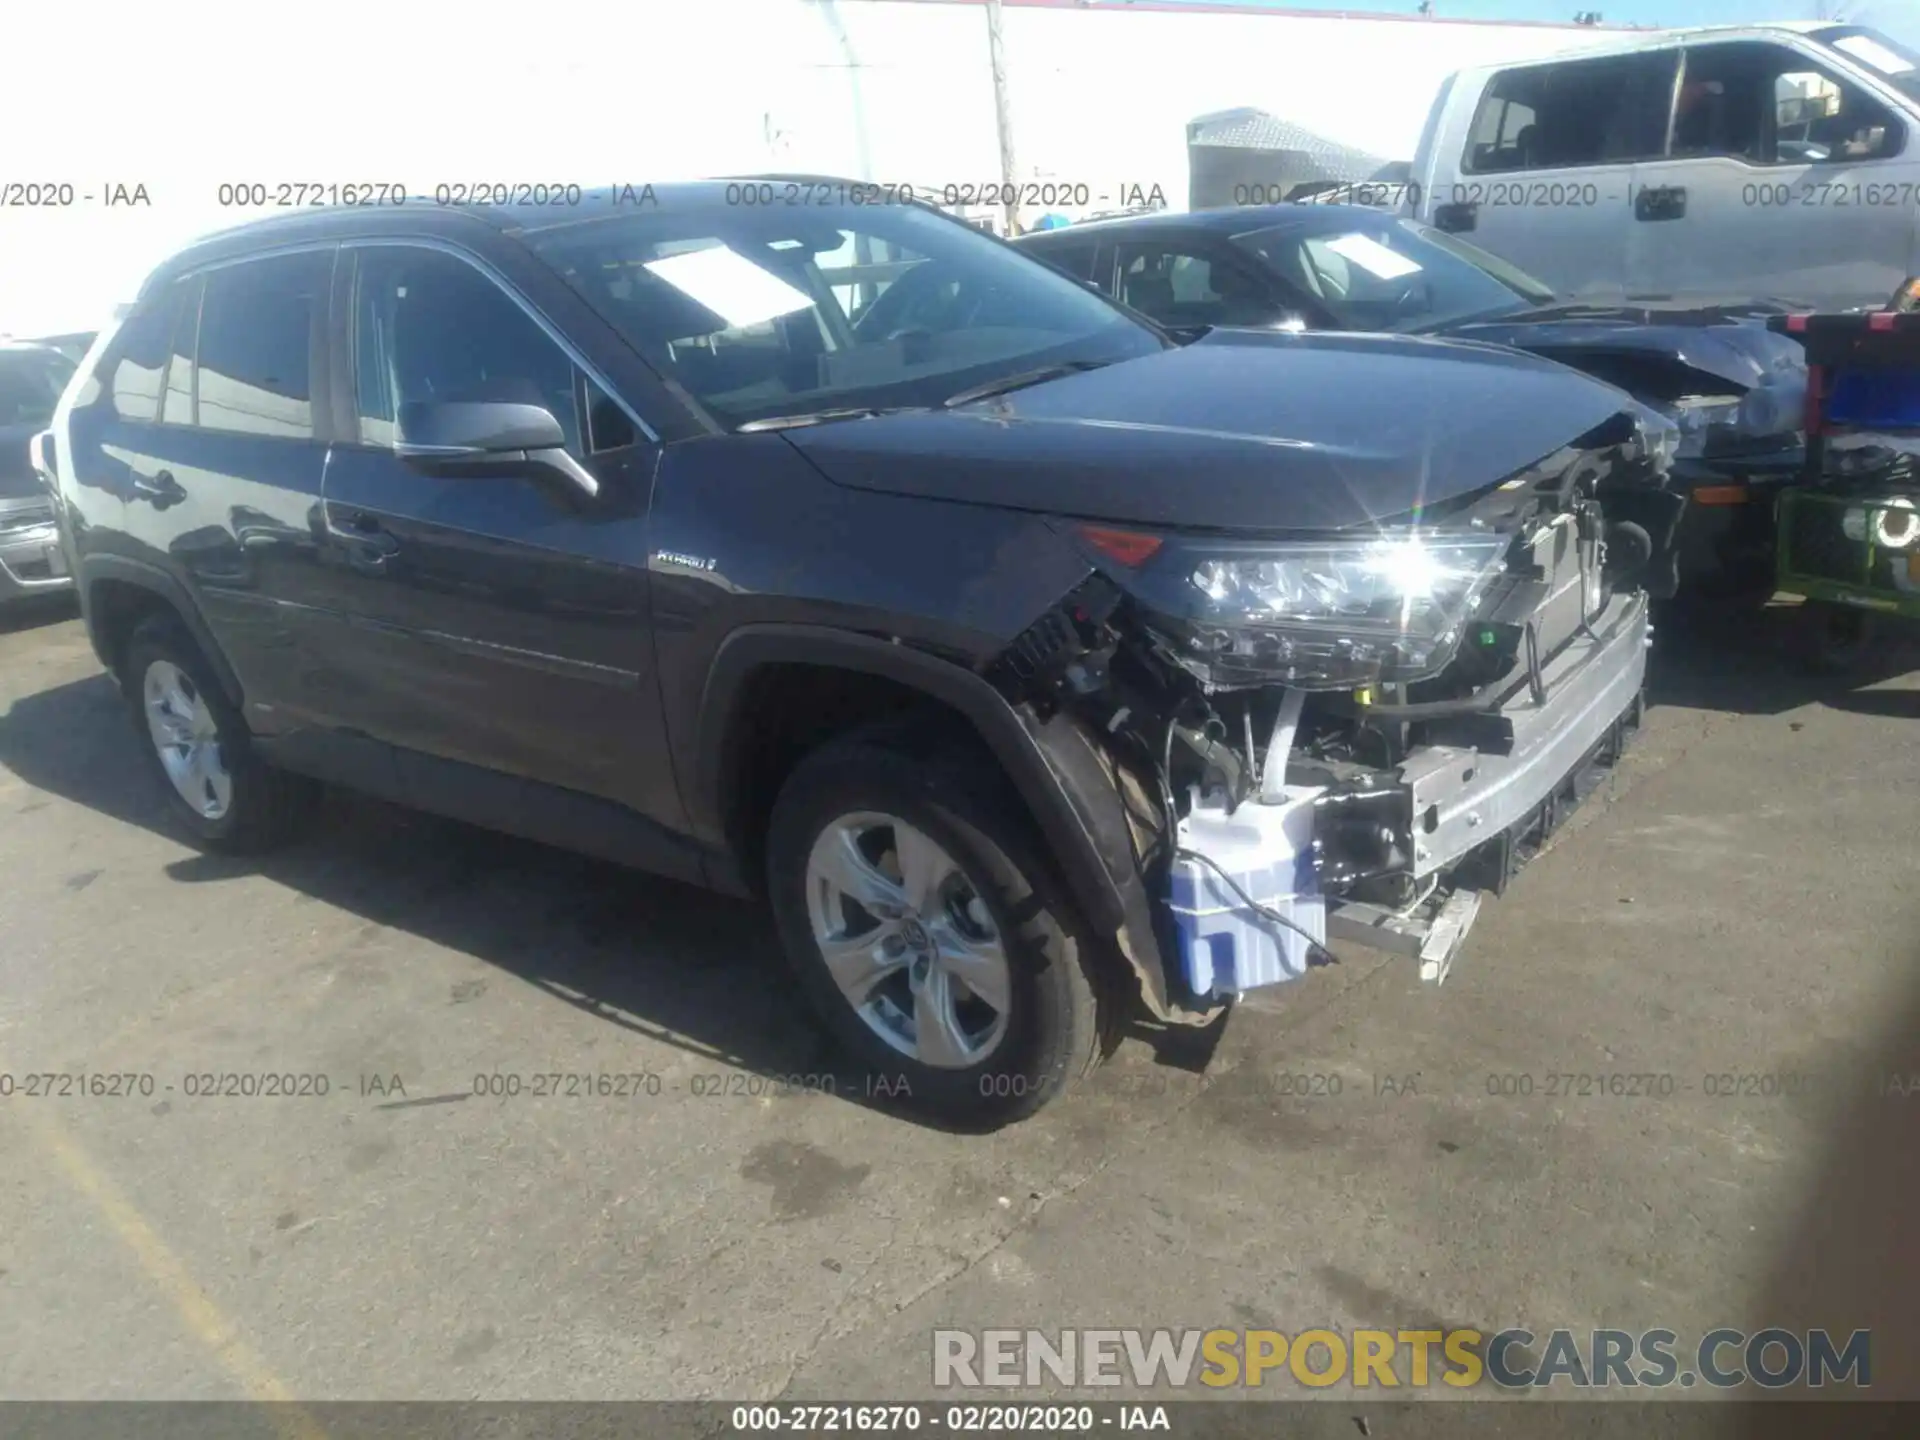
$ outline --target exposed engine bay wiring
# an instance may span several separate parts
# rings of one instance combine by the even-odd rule
[[[1275,652],[1263,671],[1257,651],[1221,644],[1235,617],[1200,621],[1181,609],[1183,584],[1198,585],[1206,539],[1169,535],[1165,566],[1136,572],[1096,561],[1092,573],[1010,645],[991,673],[1010,701],[1028,706],[1043,723],[1061,712],[1080,723],[1120,797],[1141,878],[1158,895],[1175,869],[1203,870],[1252,917],[1307,942],[1307,964],[1334,961],[1325,944],[1296,919],[1248,892],[1251,884],[1183,834],[1191,802],[1216,815],[1290,791],[1313,807],[1309,839],[1301,844],[1313,887],[1295,892],[1407,914],[1443,887],[1439,873],[1420,863],[1420,833],[1436,823],[1416,816],[1402,769],[1415,752],[1438,745],[1467,753],[1508,754],[1514,733],[1502,710],[1511,703],[1547,704],[1544,669],[1579,636],[1595,644],[1609,639],[1616,625],[1595,625],[1614,594],[1636,590],[1662,593],[1683,498],[1666,492],[1664,470],[1638,453],[1617,427],[1605,427],[1496,485],[1420,517],[1414,529],[1502,538],[1505,555],[1433,666],[1367,676],[1353,669],[1311,673],[1319,652]],[[1257,632],[1273,626],[1256,607],[1243,622]],[[1255,737],[1272,731],[1264,752]]]

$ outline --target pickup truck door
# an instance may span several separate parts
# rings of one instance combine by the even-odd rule
[[[1567,298],[1616,301],[1624,294],[1633,161],[1639,156],[1659,154],[1678,51],[1653,51],[1537,64],[1494,72],[1468,116],[1464,95],[1451,117],[1438,126],[1433,184],[1420,201],[1420,214],[1436,228],[1462,237],[1540,277]]]
[[[1920,139],[1896,110],[1813,51],[1784,43],[1744,40],[1689,46],[1677,85],[1667,155],[1635,165],[1627,270],[1631,299],[1778,298],[1826,308],[1883,303],[1912,271],[1916,214],[1920,214]]]

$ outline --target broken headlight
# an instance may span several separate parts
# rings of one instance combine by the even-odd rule
[[[1141,579],[1142,601],[1176,625],[1180,662],[1208,683],[1225,686],[1283,682],[1304,688],[1339,688],[1422,679],[1436,674],[1450,662],[1465,626],[1505,563],[1511,537],[1465,530],[1453,532],[1396,532],[1355,539],[1239,545],[1195,540],[1170,547]]]
[[[1671,458],[1687,459],[1789,446],[1795,441],[1802,425],[1805,402],[1805,372],[1798,375],[1771,376],[1741,396],[1694,396],[1659,407],[1659,413],[1677,428],[1677,445]]]
[[[1656,472],[1664,472],[1683,452],[1684,434],[1676,418],[1651,407],[1636,402],[1631,408],[1637,450]]]

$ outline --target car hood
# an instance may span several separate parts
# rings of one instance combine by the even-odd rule
[[[834,482],[871,491],[1142,524],[1227,530],[1332,531],[1364,526],[1485,488],[1583,436],[1631,404],[1622,391],[1520,351],[1457,341],[1369,335],[1219,330],[1194,343],[945,411],[905,412],[782,432]]]
[[[1765,329],[1766,318],[1799,308],[1776,301],[1738,301],[1687,306],[1601,306],[1558,304],[1496,319],[1453,324],[1439,332],[1451,337],[1512,346],[1597,373],[1644,399],[1671,400],[1698,393],[1742,394],[1770,376],[1775,380],[1804,373],[1804,354],[1798,342]]]

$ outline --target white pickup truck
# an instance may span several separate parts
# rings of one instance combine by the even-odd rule
[[[1649,32],[1540,61],[1458,72],[1443,85],[1423,131],[1408,193],[1416,217],[1470,240],[1540,277],[1565,297],[1607,302],[1768,297],[1830,310],[1881,304],[1920,266],[1920,54],[1869,28],[1821,21]]]

